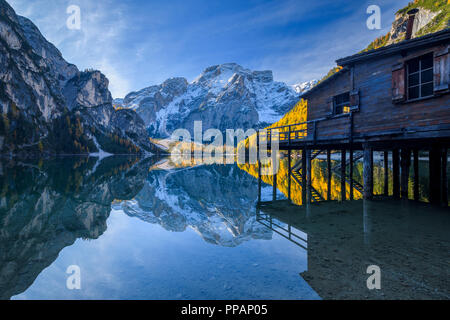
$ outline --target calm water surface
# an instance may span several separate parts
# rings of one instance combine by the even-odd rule
[[[3,161],[0,166],[0,299],[307,299],[450,298],[450,211],[446,209],[410,202],[390,201],[368,201],[327,202],[302,206],[292,205],[283,199],[283,182],[278,193],[279,202],[257,206],[258,183],[249,170],[244,171],[235,165],[206,165],[168,170],[156,160],[119,157],[110,157],[99,161],[95,158],[71,158],[33,162]],[[379,265],[382,273],[382,290],[368,290],[366,268],[373,264]],[[79,265],[81,272],[81,290],[68,290],[66,284],[69,265]],[[273,187],[263,184],[263,198],[271,198]]]

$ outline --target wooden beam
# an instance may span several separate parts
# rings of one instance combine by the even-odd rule
[[[291,168],[291,149],[288,149],[288,199],[291,200],[291,173],[292,175]]]
[[[373,149],[368,145],[364,145],[364,153],[363,168],[364,190],[364,199],[372,199],[373,195]]]
[[[311,153],[311,149],[306,149],[306,172],[307,170],[306,177],[306,189],[307,203],[311,203],[312,201],[311,193],[312,177],[312,168]]]
[[[384,194],[385,196],[389,196],[389,153],[388,151],[384,151]]]
[[[414,177],[414,199],[415,201],[419,201],[419,151],[418,149],[414,149],[413,153],[413,157]]]
[[[345,201],[346,199],[346,151],[347,150],[343,149],[341,151],[341,201]]]
[[[261,182],[261,164],[259,151],[260,139],[259,135],[259,131],[257,131],[257,156],[258,174],[258,201],[260,204],[261,200],[261,187],[262,189]]]
[[[307,160],[306,149],[302,149],[302,160],[301,158],[302,164],[302,204],[306,204],[307,198],[307,189],[306,182],[307,184],[306,178],[307,168]]]
[[[411,158],[411,153],[410,149],[406,148],[402,148],[401,151],[401,198],[404,199],[408,199],[409,174]]]
[[[399,151],[398,149],[394,149],[392,153],[393,171],[393,196],[396,200],[400,198],[400,177],[399,179],[400,171],[400,162]]]
[[[277,174],[274,174],[273,177],[273,201],[276,201],[277,199]]]
[[[441,152],[437,146],[433,146],[430,150],[429,155],[429,176],[430,174],[429,180],[430,184],[429,189],[429,199],[430,203],[435,204],[439,204],[441,199]]]
[[[327,151],[327,200],[330,201],[331,199],[331,180],[332,176],[331,165],[331,151],[329,148]]]
[[[353,200],[354,198],[354,190],[353,185],[354,187],[353,180],[353,175],[354,159],[353,150],[351,147],[349,151],[350,152],[349,169],[350,188],[350,200]]]
[[[442,163],[441,169],[442,171],[441,176],[441,180],[442,186],[441,184],[442,195],[441,197],[443,206],[446,207],[448,206],[448,187],[447,170],[448,154],[448,150],[445,146],[441,151],[442,153]]]
[[[261,170],[259,165],[258,170],[258,202],[261,202],[261,187],[262,189],[261,180]]]

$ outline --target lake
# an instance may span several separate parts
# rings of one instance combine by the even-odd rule
[[[450,213],[448,208],[435,207],[427,203],[426,181],[421,181],[421,202],[381,199],[363,202],[357,191],[353,201],[338,201],[339,189],[338,177],[334,177],[332,200],[302,205],[300,185],[292,182],[293,202],[286,201],[286,177],[279,175],[277,202],[271,202],[272,193],[271,176],[263,179],[262,196],[264,203],[258,203],[258,182],[255,176],[255,167],[250,165],[197,164],[174,167],[167,159],[141,159],[134,157],[111,157],[106,158],[68,157],[58,159],[29,161],[1,160],[0,166],[0,299],[371,299],[450,299]],[[326,198],[323,160],[313,160],[313,187]],[[374,265],[380,267],[381,289],[369,290],[367,286],[367,268]],[[72,274],[66,272],[71,265],[79,268],[80,289],[69,289],[67,283]],[[375,192],[383,186],[378,186],[375,172]],[[355,169],[356,180],[361,173]]]

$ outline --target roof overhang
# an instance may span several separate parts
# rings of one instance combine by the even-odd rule
[[[418,47],[423,47],[433,45],[441,42],[450,41],[450,27],[441,31],[420,37],[407,40],[394,44],[377,49],[376,49],[339,59],[336,61],[337,65],[342,66],[349,66],[358,62],[370,59],[378,58],[383,56],[395,54],[402,51],[407,50],[414,49]]]

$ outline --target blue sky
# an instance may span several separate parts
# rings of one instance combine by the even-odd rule
[[[235,62],[254,70],[273,70],[275,80],[292,84],[320,78],[333,66],[335,59],[355,53],[365,47],[376,37],[386,33],[390,28],[396,11],[407,4],[409,0],[350,1],[328,0],[319,1],[287,0],[259,1],[255,0],[211,0],[207,1],[173,0],[122,1],[116,0],[7,0],[17,13],[31,19],[39,28],[45,37],[59,48],[66,60],[77,65],[80,69],[91,68],[100,69],[110,80],[110,89],[114,97],[122,97],[128,92],[162,82],[169,77],[182,76],[192,81],[208,66],[229,62]],[[367,7],[374,4],[380,6],[382,15],[381,30],[370,30],[366,27]],[[78,5],[81,10],[81,30],[69,30],[66,26],[67,15],[66,10],[69,5]]]

